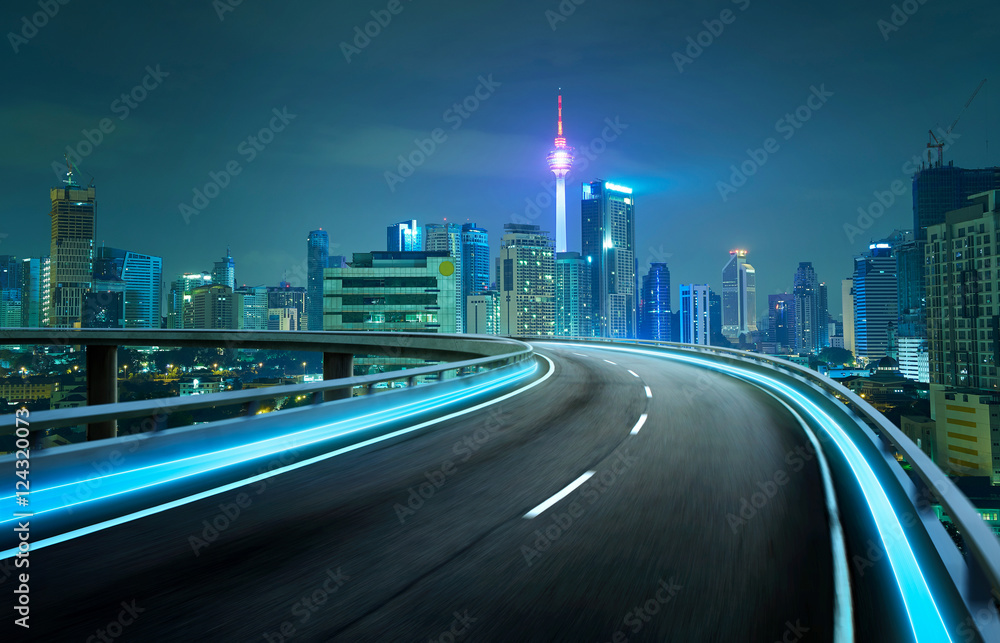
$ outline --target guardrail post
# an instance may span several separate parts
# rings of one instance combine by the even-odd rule
[[[118,402],[118,390],[117,373],[118,367],[117,352],[118,346],[92,345],[87,345],[85,351],[86,355],[87,405],[114,404]],[[87,424],[87,441],[116,437],[117,433],[117,421],[114,419],[105,421],[91,423]]]
[[[328,380],[345,378],[349,378],[353,376],[353,354],[345,353],[336,353],[324,352],[323,361],[323,379]],[[324,401],[330,401],[340,399],[350,398],[352,394],[352,388],[345,388],[324,392]]]

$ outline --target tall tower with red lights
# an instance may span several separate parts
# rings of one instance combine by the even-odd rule
[[[547,162],[556,179],[556,252],[567,252],[566,214],[565,187],[565,178],[572,166],[573,160],[573,148],[567,146],[566,139],[563,135],[562,112],[562,98],[560,93],[558,97],[558,127],[554,147],[547,156]]]

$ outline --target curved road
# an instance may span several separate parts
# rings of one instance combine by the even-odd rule
[[[555,375],[526,392],[389,444],[373,445],[227,493],[31,553],[32,640],[99,641],[584,641],[832,641],[834,597],[830,538],[819,466],[802,429],[779,402],[742,381],[677,363],[602,349],[541,345],[538,352],[553,360]]]

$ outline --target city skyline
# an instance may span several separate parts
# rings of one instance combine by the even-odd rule
[[[348,62],[339,47],[369,16],[365,7],[338,10],[318,5],[305,10],[311,20],[244,6],[220,19],[210,6],[172,10],[110,3],[108,20],[68,8],[13,57],[9,76],[33,98],[6,97],[11,153],[4,162],[11,189],[0,209],[4,254],[45,255],[45,230],[35,227],[47,204],[38,196],[58,182],[50,167],[107,117],[115,128],[81,160],[80,169],[99,187],[101,215],[96,241],[164,258],[165,275],[200,270],[228,244],[244,268],[240,283],[272,283],[287,271],[300,286],[301,236],[310,230],[340,228],[330,253],[348,255],[381,246],[380,232],[343,219],[340,210],[378,214],[383,225],[413,217],[425,223],[473,223],[497,231],[530,208],[552,176],[543,159],[552,142],[552,97],[562,87],[569,145],[578,150],[568,190],[596,178],[622,181],[644,196],[637,223],[639,272],[647,260],[669,262],[678,282],[716,283],[721,266],[707,246],[748,248],[756,258],[762,293],[786,291],[788,266],[811,260],[821,278],[833,281],[851,274],[849,258],[889,232],[913,226],[909,194],[895,195],[885,214],[851,241],[844,230],[897,181],[909,188],[908,160],[927,153],[927,130],[948,127],[995,58],[987,26],[998,7],[974,2],[984,19],[973,23],[944,6],[929,5],[886,39],[877,26],[889,9],[856,2],[817,21],[796,4],[733,6],[737,20],[689,63],[675,61],[718,13],[705,7],[626,7],[612,17],[582,7],[554,28],[540,7],[526,3],[470,9],[462,20],[552,41],[496,65],[483,53],[496,36],[475,27],[455,37],[477,43],[463,60],[441,59],[446,75],[434,71],[439,52],[419,34],[441,17],[442,7],[409,13]],[[995,147],[985,155],[985,126],[998,124],[987,90],[975,100],[959,124],[943,157],[961,167],[980,168],[998,164]],[[127,33],[136,22],[150,25],[127,59],[102,43],[80,62],[49,45],[99,20],[112,33]],[[782,148],[724,202],[717,186],[772,134]],[[449,137],[403,182],[388,188],[384,175],[438,126]],[[178,209],[233,159],[243,170],[186,223]],[[834,94],[787,142],[774,124],[809,98],[812,86]],[[274,64],[245,81],[248,70],[232,52],[245,39],[263,40]],[[286,109],[291,118],[262,151],[238,147]],[[83,78],[68,105],[59,89],[41,81],[57,68]],[[333,11],[339,28],[314,41],[306,58],[284,52],[319,28]],[[851,33],[857,45],[850,54],[830,58],[830,33]],[[487,99],[464,119],[445,111],[477,90]],[[934,93],[911,79],[921,68],[962,70],[936,79]],[[799,223],[802,235],[791,258],[775,230]],[[333,81],[352,101],[338,101],[305,79],[320,75]],[[145,80],[150,90],[126,112],[114,100]],[[587,52],[586,46],[607,36],[629,32],[626,46]],[[205,32],[190,47],[171,51],[165,43],[180,35]],[[579,234],[572,197],[568,202],[569,251]],[[427,89],[397,108],[399,89],[417,84]],[[263,249],[254,225],[279,220]],[[397,66],[414,48],[428,64]],[[335,189],[341,202],[332,209],[318,185]],[[596,88],[594,73],[613,81],[614,91]],[[752,103],[739,98],[751,82],[759,88]],[[21,15],[8,8],[4,24],[17,25]],[[654,24],[666,26],[654,39],[642,37]],[[546,217],[528,221],[555,230]],[[266,38],[252,23],[263,16]]]

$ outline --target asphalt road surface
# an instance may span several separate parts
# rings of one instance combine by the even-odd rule
[[[656,358],[552,345],[539,349],[555,363],[554,376],[520,395],[407,436],[404,440],[353,451],[255,484],[31,553],[31,640],[64,641],[542,641],[832,641],[834,595],[830,539],[819,467],[803,431],[784,408],[766,394],[738,380]]]

